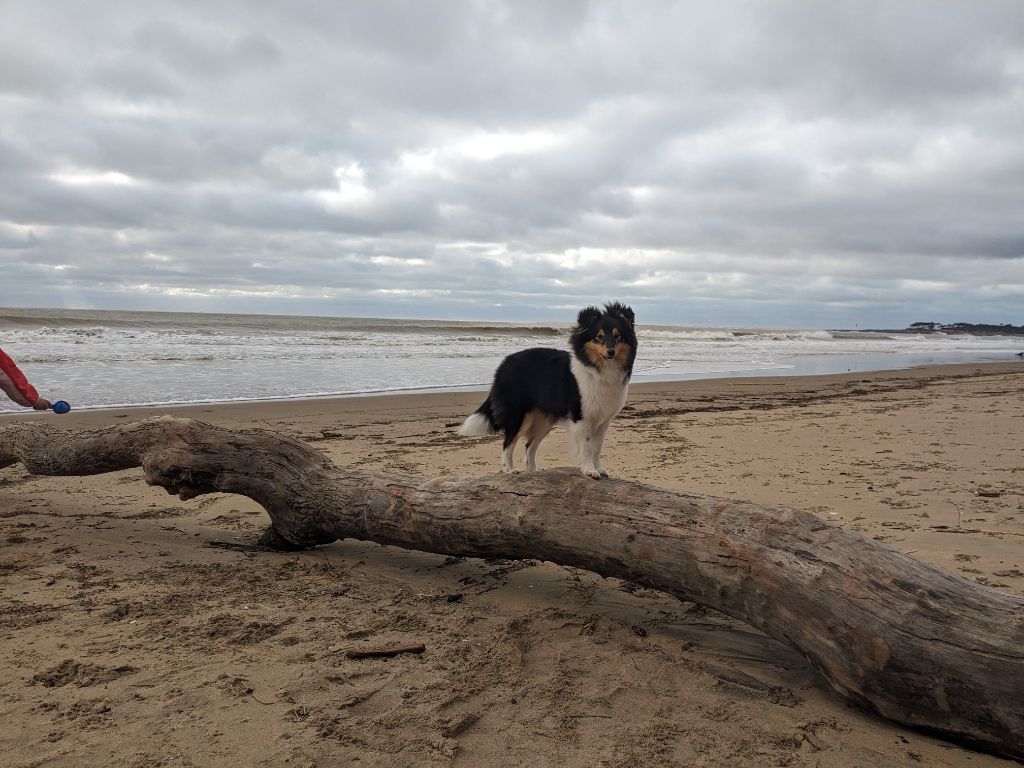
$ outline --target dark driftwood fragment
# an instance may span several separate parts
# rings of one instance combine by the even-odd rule
[[[348,658],[356,659],[376,657],[389,657],[407,653],[418,654],[424,652],[426,647],[423,643],[380,648],[360,649],[351,649],[345,653]]]
[[[186,499],[210,492],[239,493],[265,506],[273,522],[264,543],[304,547],[351,538],[452,555],[540,559],[625,579],[720,610],[796,647],[839,694],[890,719],[1003,755],[1024,760],[1024,599],[967,580],[918,561],[886,545],[792,509],[679,492],[623,481],[594,481],[570,470],[443,479],[335,467],[326,457],[301,442],[262,430],[233,431],[186,419],[158,418],[90,432],[69,433],[49,424],[20,424],[0,429],[0,468],[20,460],[32,473],[55,475],[91,474],[141,466],[148,482]]]

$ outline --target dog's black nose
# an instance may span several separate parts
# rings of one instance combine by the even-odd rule
[[[616,354],[614,349],[609,349],[606,351],[606,355],[608,359],[614,358],[615,354]]]

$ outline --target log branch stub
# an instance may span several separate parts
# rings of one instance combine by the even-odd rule
[[[238,493],[265,507],[273,524],[260,541],[269,548],[308,547],[347,537],[447,555],[546,560],[632,581],[721,611],[797,648],[838,694],[893,721],[1004,756],[1024,760],[1024,599],[924,564],[891,547],[797,510],[675,491],[619,480],[594,481],[566,468],[529,474],[436,479],[339,467],[300,441],[263,430],[230,430],[187,419],[161,417],[94,431],[68,432],[51,425],[18,424],[0,429],[0,468],[21,461],[32,474],[84,475],[142,466],[147,481],[185,499],[211,492]]]
[[[426,649],[425,644],[419,643],[378,648],[358,649],[351,649],[346,652],[346,657],[351,659],[374,658],[390,657],[405,654],[418,654],[423,653]]]

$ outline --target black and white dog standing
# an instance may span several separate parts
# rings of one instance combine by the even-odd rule
[[[608,477],[608,472],[601,467],[600,454],[611,421],[625,403],[637,349],[633,309],[619,303],[608,303],[603,310],[590,306],[580,311],[570,339],[572,353],[548,348],[531,348],[509,355],[497,368],[488,399],[460,426],[459,433],[465,435],[504,434],[502,470],[514,474],[513,453],[519,439],[525,440],[527,471],[536,471],[536,454],[540,443],[555,425],[564,425],[568,428],[570,450],[584,473],[593,478]]]

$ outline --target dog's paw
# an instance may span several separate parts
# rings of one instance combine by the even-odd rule
[[[510,468],[512,469],[507,468],[503,468],[502,471],[503,473],[512,475],[519,474],[519,470],[518,469]]]
[[[610,477],[609,472],[603,468],[599,468],[598,471],[601,477],[606,478]]]
[[[582,472],[587,476],[593,479],[602,479],[602,474],[599,470],[595,469],[583,469]]]

